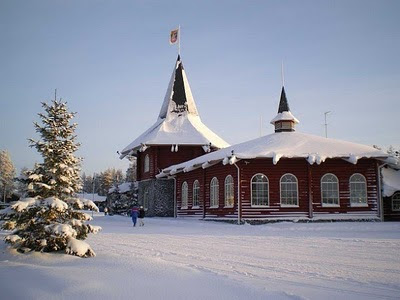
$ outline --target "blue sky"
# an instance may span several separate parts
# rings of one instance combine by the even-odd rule
[[[263,134],[273,133],[273,127],[268,123],[276,115],[281,87],[281,60],[285,66],[285,87],[292,113],[300,120],[298,131],[324,136],[324,112],[333,111],[328,117],[328,133],[329,137],[371,145],[399,145],[400,73],[400,1],[99,1],[35,1],[1,0],[0,5],[0,148],[8,150],[17,168],[32,166],[35,161],[42,161],[35,150],[28,147],[27,138],[37,137],[32,124],[41,110],[40,102],[52,99],[56,87],[59,95],[68,102],[70,110],[77,112],[78,138],[82,145],[78,154],[84,157],[83,170],[89,173],[101,171],[109,167],[126,168],[128,162],[119,160],[117,153],[156,121],[177,54],[177,48],[168,44],[169,31],[181,23],[181,45],[182,57],[196,103],[204,123],[228,142],[232,144],[258,137],[260,133],[260,117],[263,121]]]

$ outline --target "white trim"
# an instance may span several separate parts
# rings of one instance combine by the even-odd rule
[[[350,207],[368,207],[368,189],[366,177],[363,174],[359,173],[355,173],[351,175],[349,179],[349,193],[350,195],[349,199],[350,203]],[[358,175],[362,177],[364,181],[365,187],[364,195],[365,197],[365,202],[361,203],[355,202],[356,203],[352,203],[351,192],[351,185],[352,181],[351,180],[353,176]]]
[[[192,206],[192,209],[199,209],[201,207],[199,206]]]
[[[251,207],[257,208],[260,207],[269,207],[270,203],[269,190],[269,180],[267,176],[265,174],[261,173],[257,173],[253,175],[250,181],[250,201]],[[253,186],[253,180],[257,175],[260,175],[265,176],[266,180],[267,178],[267,205],[253,205],[253,192],[252,194]]]
[[[340,205],[334,204],[322,204],[322,207],[329,207],[327,208],[332,207],[340,207]]]
[[[392,195],[391,200],[391,202],[392,206],[391,204],[392,211],[400,211],[400,209],[394,209],[393,204],[394,201],[392,200],[395,200],[400,202],[400,192],[396,192]],[[398,200],[396,199],[392,199],[396,196],[397,196],[398,194],[399,198]]]
[[[340,195],[339,182],[338,178],[335,174],[331,173],[326,173],[321,177],[320,181],[321,197],[321,203],[322,207],[340,207]],[[331,175],[335,177],[337,181],[337,191],[338,199],[337,197],[338,203],[339,204],[333,204],[323,203],[323,188],[322,190],[323,178],[328,175]]]
[[[299,207],[299,193],[298,180],[296,176],[294,174],[290,173],[284,173],[286,174],[282,175],[279,181],[280,199],[280,203],[281,207]],[[294,177],[296,181],[297,204],[296,205],[292,204],[282,204],[282,185],[281,187],[282,182],[282,178],[287,175],[290,175]]]

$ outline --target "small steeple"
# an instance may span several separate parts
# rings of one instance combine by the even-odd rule
[[[284,86],[282,86],[282,88],[280,100],[278,111],[278,113],[281,113],[285,111],[290,111],[284,88]]]
[[[290,111],[288,102],[287,100],[285,90],[283,85],[282,88],[279,106],[278,111],[278,113],[274,119],[272,119],[270,123],[274,125],[275,127],[275,132],[290,132],[295,131],[295,125],[299,123],[299,121],[294,117]]]
[[[176,117],[181,115],[186,112],[187,113],[195,115],[198,115],[197,109],[193,98],[187,77],[181,59],[180,55],[178,55],[177,59],[171,78],[164,100],[162,107],[159,114],[159,119],[164,119],[168,117]]]

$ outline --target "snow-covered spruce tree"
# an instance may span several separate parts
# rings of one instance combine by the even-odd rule
[[[11,194],[14,188],[15,169],[9,154],[7,151],[1,149],[0,154],[0,185],[1,201],[5,202],[6,198]]]
[[[3,221],[2,228],[8,230],[14,230],[13,234],[6,237],[6,241],[22,252],[33,250],[47,252],[63,250],[67,253],[83,257],[95,256],[94,252],[88,244],[82,241],[86,238],[88,233],[95,233],[99,231],[100,227],[84,223],[92,218],[87,214],[77,209],[87,209],[98,210],[97,206],[91,201],[74,198],[74,194],[81,188],[80,175],[80,159],[74,155],[80,145],[75,142],[76,136],[74,135],[77,123],[70,123],[75,114],[68,112],[67,104],[53,99],[50,105],[46,103],[42,103],[45,113],[38,113],[42,124],[34,123],[36,130],[40,135],[40,140],[30,140],[31,146],[36,148],[43,158],[43,163],[36,164],[33,170],[27,171],[29,197],[19,201],[2,211],[0,217]]]

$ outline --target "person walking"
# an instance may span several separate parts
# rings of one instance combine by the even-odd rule
[[[139,218],[139,226],[144,226],[144,224],[143,220],[145,216],[145,211],[143,207],[144,206],[140,206],[138,218]]]
[[[133,223],[133,227],[137,226],[136,225],[137,219],[139,212],[138,208],[135,205],[132,209],[131,214],[132,221]]]

